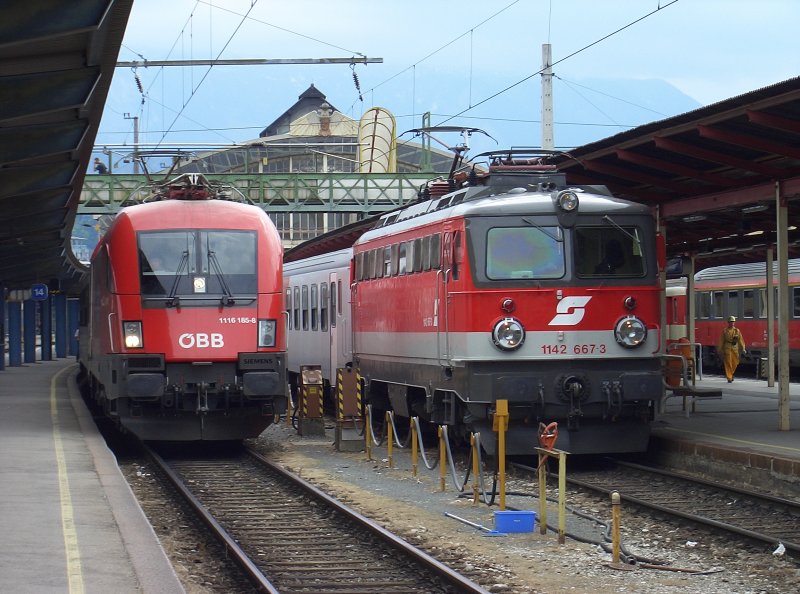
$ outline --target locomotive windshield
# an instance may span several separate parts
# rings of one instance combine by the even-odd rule
[[[515,216],[503,217],[471,217],[466,219],[466,237],[475,285],[483,287],[503,287],[554,286],[559,283],[572,282],[581,285],[590,285],[599,281],[613,284],[649,282],[653,273],[648,264],[652,243],[647,234],[647,221],[642,217],[633,224],[629,216],[622,225],[605,217],[589,217],[574,226],[562,227],[555,216]]]
[[[239,295],[252,295],[257,292],[256,261],[256,232],[225,230],[173,230],[160,232],[142,232],[138,234],[141,291],[143,296],[197,297],[202,296],[213,297]]]
[[[591,278],[600,277],[641,277],[645,274],[642,252],[641,230],[636,227],[602,226],[604,227],[576,227],[575,232],[576,249],[575,256],[575,264],[577,275],[581,277]]]
[[[561,229],[557,227],[497,227],[488,229],[486,251],[486,275],[489,280],[532,279],[552,279],[564,277],[565,269],[564,245]]]

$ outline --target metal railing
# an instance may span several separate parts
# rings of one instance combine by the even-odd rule
[[[388,210],[404,205],[416,199],[418,189],[436,174],[429,173],[358,174],[354,173],[312,173],[308,174],[213,174],[205,175],[208,179],[230,187],[232,192],[270,212],[372,212]],[[143,175],[121,174],[108,175],[86,175],[77,214],[114,214],[121,208],[139,202],[151,194],[147,178]]]

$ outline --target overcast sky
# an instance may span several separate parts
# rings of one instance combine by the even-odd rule
[[[482,127],[498,140],[478,147],[485,150],[523,144],[539,146],[541,45],[551,42],[555,75],[554,94],[557,146],[572,146],[613,135],[638,124],[661,119],[800,75],[800,0],[575,0],[359,0],[257,0],[251,9],[251,0],[135,0],[119,60],[214,58],[314,58],[364,56],[384,59],[382,64],[356,65],[360,96],[349,65],[162,68],[117,69],[96,144],[133,143],[131,116],[139,118],[140,142],[172,144],[185,142],[230,143],[256,138],[261,130],[283,113],[312,82],[339,110],[356,119],[370,106],[385,106],[396,116],[398,132],[421,125],[421,113],[431,111],[433,123]]]

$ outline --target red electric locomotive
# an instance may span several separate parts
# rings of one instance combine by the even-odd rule
[[[349,352],[363,379],[365,399],[378,411],[392,409],[398,416],[417,416],[433,423],[451,425],[465,438],[468,431],[480,431],[483,445],[491,453],[495,448],[492,419],[497,399],[509,400],[510,414],[507,449],[510,454],[531,454],[537,443],[539,423],[559,422],[558,447],[576,454],[639,451],[646,449],[654,407],[663,392],[659,346],[660,297],[654,221],[648,207],[614,198],[605,188],[566,185],[565,177],[519,150],[485,153],[491,164],[487,175],[474,171],[460,183],[432,184],[419,202],[382,216],[375,228],[363,234],[353,246],[351,311],[352,345],[338,351]],[[312,333],[299,328],[289,333],[292,356],[301,359]],[[303,262],[293,262],[288,279],[302,279]],[[306,303],[290,304],[290,309],[307,308]]]
[[[280,237],[268,216],[258,207],[216,199],[195,179],[172,182],[172,197],[125,208],[116,217],[92,255],[90,278],[82,294],[79,360],[93,397],[113,420],[142,439],[177,441],[210,440],[237,440],[258,435],[286,409],[285,338],[282,308],[282,249]]]
[[[695,342],[702,345],[703,360],[704,366],[718,366],[717,343],[728,316],[734,315],[748,350],[741,361],[752,364],[768,356],[766,265],[762,262],[710,267],[695,274]],[[789,307],[789,362],[791,367],[800,366],[800,258],[788,261]],[[671,338],[686,337],[686,279],[677,279],[668,283],[667,293],[668,299],[667,318]],[[778,276],[777,263],[773,263],[773,282],[777,283]],[[775,289],[774,311],[777,318],[777,289]],[[776,321],[775,346],[777,354],[778,336]]]

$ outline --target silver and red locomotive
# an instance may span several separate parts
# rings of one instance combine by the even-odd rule
[[[339,349],[362,373],[365,399],[378,410],[393,409],[395,414],[453,426],[465,437],[468,431],[480,431],[484,448],[494,451],[492,419],[497,399],[508,399],[510,412],[507,452],[530,455],[537,444],[539,423],[559,422],[558,447],[576,454],[642,451],[646,448],[655,406],[663,391],[660,355],[660,293],[654,220],[648,207],[615,198],[604,188],[567,185],[563,175],[520,150],[489,153],[489,173],[472,172],[459,183],[453,179],[428,186],[429,194],[408,207],[385,214],[374,228],[362,234],[351,249],[351,321],[338,323],[352,329],[352,345]],[[312,343],[319,344],[314,332],[302,327],[304,311],[313,301],[294,302],[288,292],[290,317],[302,324],[289,330],[290,357],[300,360]],[[302,261],[285,264],[287,284],[296,286],[325,271]]]
[[[117,215],[92,255],[89,280],[82,296],[79,360],[92,397],[101,405],[108,416],[142,439],[175,441],[234,440],[257,436],[286,409],[285,336],[282,307],[282,248],[279,235],[266,213],[258,207],[218,199],[194,178],[168,184],[166,194],[151,202],[126,208]]]

